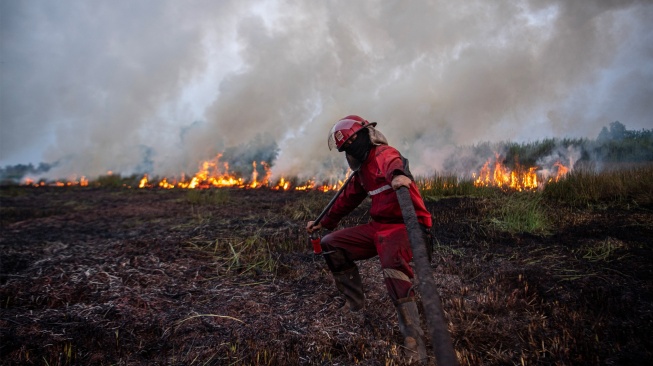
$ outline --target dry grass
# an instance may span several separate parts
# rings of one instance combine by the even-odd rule
[[[305,219],[294,219],[288,215],[299,207],[309,207],[306,193],[245,190],[232,192],[226,204],[204,205],[188,203],[183,192],[146,191],[122,195],[110,190],[52,190],[2,196],[2,207],[25,213],[19,217],[9,218],[0,225],[1,274],[0,279],[0,355],[6,365],[136,364],[233,365],[328,364],[399,365],[400,338],[394,309],[385,289],[377,258],[359,262],[366,293],[366,311],[354,315],[341,309],[344,302],[333,285],[323,259],[312,255],[306,242]],[[653,256],[649,241],[653,226],[651,212],[637,207],[575,207],[557,204],[549,236],[509,231],[487,224],[486,218],[500,201],[495,198],[456,198],[426,203],[434,218],[434,234],[438,241],[432,267],[461,365],[556,364],[632,364],[653,358],[650,336],[651,312],[650,261]],[[368,202],[343,222],[344,227],[368,221]],[[323,206],[316,204],[305,215],[317,215]],[[42,209],[47,215],[29,215]]]

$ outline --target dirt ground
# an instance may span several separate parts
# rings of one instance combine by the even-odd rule
[[[322,259],[313,256],[302,227],[332,197],[330,193],[282,192],[266,189],[236,189],[195,202],[182,190],[32,187],[1,187],[0,198],[0,365],[385,365],[400,364],[400,337],[395,312],[383,285],[377,258],[359,263],[366,293],[366,309],[357,313],[347,312]],[[548,207],[555,228],[550,235],[510,234],[493,229],[485,220],[493,202],[479,198],[449,198],[427,204],[434,217],[433,231],[438,242],[432,265],[459,362],[464,365],[640,365],[653,363],[653,207]],[[368,221],[365,205],[343,222],[344,227]]]

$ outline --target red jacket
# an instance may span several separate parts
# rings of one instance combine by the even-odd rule
[[[382,223],[404,223],[400,206],[397,199],[396,192],[390,187],[392,179],[397,173],[407,175],[400,153],[394,148],[387,145],[373,146],[366,160],[352,179],[329,211],[320,222],[322,226],[330,230],[334,229],[342,218],[348,214],[362,202],[369,194],[372,199],[370,215],[375,222]],[[431,214],[426,208],[415,183],[411,182],[409,189],[418,220],[421,224],[429,228],[432,226]]]

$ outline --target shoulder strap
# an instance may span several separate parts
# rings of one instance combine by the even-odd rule
[[[409,162],[407,158],[405,158],[400,152],[400,156],[402,161],[405,174],[408,177],[413,181],[414,181],[414,178],[411,173],[409,167]]]

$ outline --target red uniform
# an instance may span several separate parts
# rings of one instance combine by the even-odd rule
[[[370,223],[333,232],[325,236],[321,241],[326,252],[338,248],[343,250],[347,262],[371,258],[378,254],[383,271],[385,284],[393,301],[411,296],[413,272],[409,264],[412,257],[408,236],[396,194],[390,185],[394,175],[410,175],[399,152],[394,148],[387,145],[378,145],[371,148],[368,156],[343,192],[320,223],[323,227],[333,230],[340,220],[354,209],[369,195],[372,200],[370,215],[372,219]],[[418,220],[422,225],[428,228],[432,226],[431,214],[426,208],[415,183],[411,182],[409,189]]]

